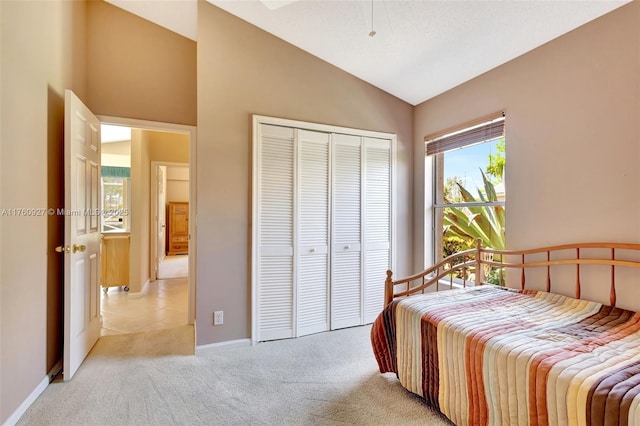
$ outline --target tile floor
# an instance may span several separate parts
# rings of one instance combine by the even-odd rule
[[[103,322],[101,336],[120,334],[125,334],[177,327],[187,324],[188,298],[188,291],[187,278],[158,280],[150,283],[140,298],[130,298],[128,293],[120,287],[111,287],[106,294],[101,291],[101,307]]]

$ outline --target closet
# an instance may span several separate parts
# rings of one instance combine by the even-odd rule
[[[395,135],[254,116],[253,175],[252,292],[252,340],[259,341],[296,337],[318,332],[371,323],[383,307],[385,271],[392,268],[392,193]]]

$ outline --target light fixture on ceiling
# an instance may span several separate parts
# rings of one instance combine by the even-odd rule
[[[376,31],[374,29],[373,17],[374,9],[373,11],[374,7],[373,0],[371,0],[371,30],[368,35],[370,36],[368,37],[373,37],[376,35]]]

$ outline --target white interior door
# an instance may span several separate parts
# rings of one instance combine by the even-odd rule
[[[100,125],[99,121],[71,90],[65,90],[65,237],[64,246],[55,249],[64,253],[64,338],[63,371],[64,380],[71,379],[99,337],[101,324],[100,309],[99,275],[101,234],[100,223]]]
[[[159,263],[163,261],[166,253],[166,239],[165,235],[166,229],[166,185],[167,181],[166,174],[166,166],[156,166],[156,173],[157,195],[157,258],[156,271],[159,271]]]

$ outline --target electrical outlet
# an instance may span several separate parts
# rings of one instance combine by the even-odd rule
[[[223,323],[223,311],[214,311],[214,314],[213,325],[222,325]]]

